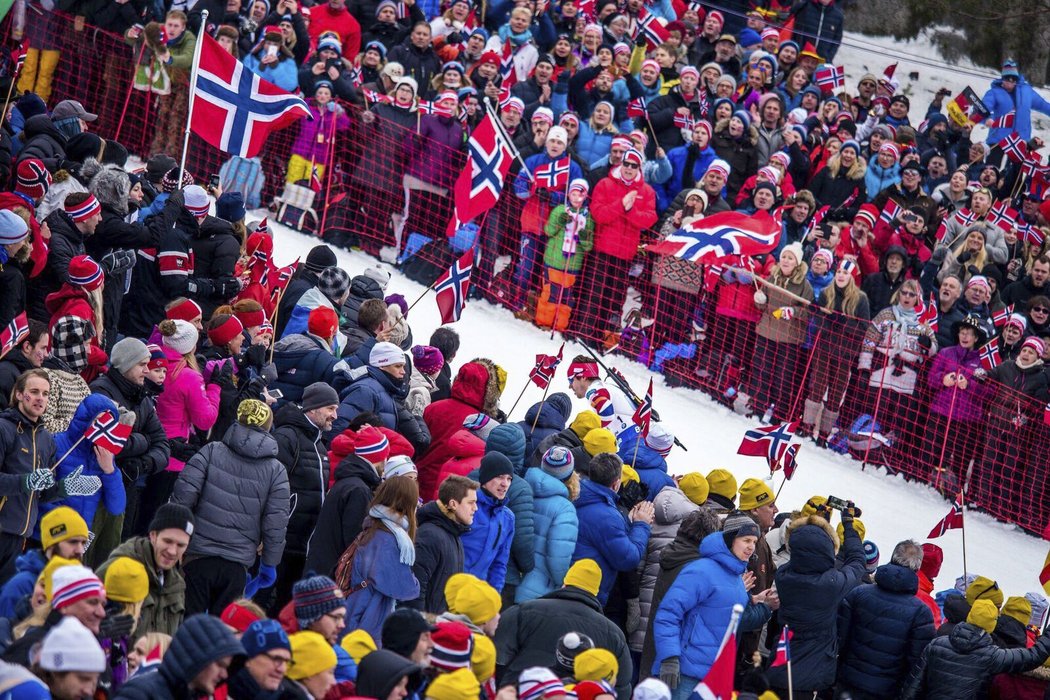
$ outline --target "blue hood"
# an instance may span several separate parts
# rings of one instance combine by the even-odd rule
[[[558,497],[569,498],[569,491],[565,484],[537,467],[527,469],[525,476],[526,481],[532,489],[534,498],[549,498]]]
[[[104,411],[110,411],[119,418],[119,409],[112,400],[101,394],[89,394],[80,404],[77,408],[67,430],[54,436],[58,456],[65,454],[82,436],[97,416]],[[86,440],[77,447],[76,454],[70,455],[69,459],[73,459],[82,452],[90,453],[92,446]]]
[[[726,544],[722,532],[718,531],[708,535],[700,542],[699,551],[702,558],[713,560],[728,572],[737,575],[742,575],[747,568],[748,562],[740,560],[730,550]]]
[[[881,588],[890,592],[914,595],[918,592],[918,577],[916,572],[899,565],[890,563],[877,568],[874,577],[875,583]]]
[[[597,484],[587,479],[581,480],[581,487],[580,494],[575,502],[577,509],[587,505],[599,504],[604,503],[609,505],[615,507],[617,501],[615,492],[608,488]]]
[[[822,573],[831,569],[835,566],[835,548],[834,543],[826,530],[816,525],[807,524],[800,527],[790,534],[789,545],[791,556],[788,566],[795,572],[804,574],[815,573]]]

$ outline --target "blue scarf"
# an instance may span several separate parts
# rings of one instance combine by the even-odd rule
[[[501,41],[505,42],[509,38],[513,47],[518,48],[532,40],[532,34],[531,29],[527,29],[523,32],[519,34],[512,33],[509,24],[499,27],[498,33]]]
[[[377,505],[370,509],[368,515],[374,519],[381,521],[394,536],[398,546],[401,563],[408,566],[414,565],[416,556],[414,545],[407,531],[409,519],[396,513],[386,506]]]

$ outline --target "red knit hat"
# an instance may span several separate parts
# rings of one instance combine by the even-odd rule
[[[925,543],[922,545],[923,557],[920,568],[920,572],[924,573],[931,582],[939,575],[943,561],[943,549],[934,543]]]
[[[104,278],[101,267],[89,255],[78,255],[71,260],[68,267],[69,282],[73,285],[82,287],[89,292],[97,289],[102,286]]]
[[[94,196],[89,194],[87,199],[76,205],[66,205],[64,209],[67,215],[76,223],[80,223],[90,218],[101,211],[101,206],[98,200]]]
[[[858,211],[853,220],[862,219],[868,223],[869,227],[873,230],[879,218],[879,211],[873,204],[867,203],[860,206]]]
[[[473,636],[471,630],[463,622],[443,621],[436,625],[437,629],[431,633],[431,640],[433,644],[431,655],[431,665],[441,671],[449,672],[462,668],[470,668],[471,658],[473,650]]]
[[[310,312],[307,323],[309,333],[320,338],[332,338],[339,326],[339,320],[338,316],[334,310],[326,306],[319,306]]]
[[[52,176],[42,161],[35,158],[28,158],[18,163],[15,192],[25,195],[35,201],[40,200],[48,191],[52,183]]]
[[[233,341],[245,328],[236,316],[229,316],[226,321],[214,328],[208,330],[208,337],[212,344],[217,347],[224,346]]]
[[[252,623],[262,619],[256,614],[234,601],[227,606],[221,614],[220,618],[223,623],[232,628],[237,632],[243,634]]]
[[[163,349],[159,345],[153,344],[147,345],[147,349],[150,353],[150,360],[147,367],[151,370],[157,369],[161,367],[167,367],[169,363]]]
[[[168,309],[166,313],[166,318],[170,320],[181,320],[189,322],[202,317],[202,309],[196,302],[190,299],[184,299],[182,302]]]
[[[377,463],[386,461],[390,452],[390,442],[382,432],[372,426],[366,426],[356,433],[354,444],[354,453],[369,462]]]

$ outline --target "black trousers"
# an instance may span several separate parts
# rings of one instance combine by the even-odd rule
[[[243,595],[247,579],[247,570],[242,564],[217,557],[204,557],[191,560],[183,566],[186,581],[185,612],[186,617],[202,612],[217,616],[232,602]]]
[[[0,533],[0,581],[7,581],[15,572],[16,559],[24,552],[25,538],[16,535],[5,533]]]

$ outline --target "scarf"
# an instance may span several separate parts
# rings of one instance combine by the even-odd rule
[[[906,309],[899,304],[893,307],[894,314],[897,320],[901,322],[915,323],[917,318],[917,314],[915,309]]]
[[[629,180],[625,179],[622,175],[622,167],[617,166],[608,174],[613,178],[627,187],[632,187],[637,182],[642,180],[643,178],[640,167],[638,173],[635,179]]]
[[[516,34],[511,31],[509,24],[505,24],[499,28],[498,33],[501,41],[505,42],[509,39],[513,47],[516,49],[532,40],[532,33],[530,28],[519,34]]]
[[[408,525],[407,517],[398,515],[385,506],[378,505],[371,507],[367,515],[382,522],[391,532],[395,537],[399,550],[401,563],[408,566],[414,565],[416,555],[414,544],[409,536],[407,531]]]

